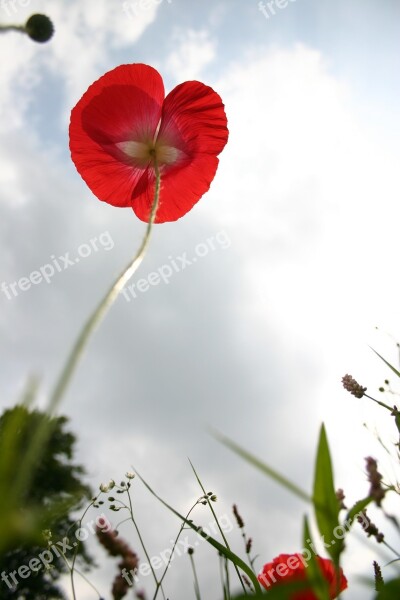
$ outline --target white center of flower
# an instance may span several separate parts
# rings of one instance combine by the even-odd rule
[[[141,167],[146,167],[155,158],[160,166],[165,164],[168,165],[172,164],[177,161],[181,153],[177,148],[164,144],[160,141],[150,142],[146,143],[133,141],[128,141],[124,142],[120,142],[116,144],[120,150],[129,157],[133,159],[134,163]]]

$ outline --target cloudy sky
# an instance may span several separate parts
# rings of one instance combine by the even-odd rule
[[[187,460],[191,458],[207,488],[218,494],[217,514],[230,516],[232,503],[238,503],[258,555],[257,568],[280,553],[300,551],[302,517],[310,508],[245,463],[209,436],[210,425],[229,436],[309,491],[311,487],[315,448],[321,421],[326,423],[334,461],[337,487],[344,487],[349,504],[367,494],[363,457],[382,455],[373,433],[377,426],[389,445],[396,441],[390,420],[366,400],[356,400],[341,389],[340,378],[349,371],[373,393],[388,374],[369,348],[369,344],[396,362],[395,340],[400,339],[398,267],[400,88],[399,2],[366,0],[292,0],[260,5],[254,0],[129,0],[77,0],[39,1],[0,1],[1,23],[22,23],[32,13],[45,12],[55,22],[56,34],[48,44],[39,45],[17,33],[1,34],[0,99],[0,286],[0,387],[2,407],[14,405],[30,373],[41,378],[39,405],[44,406],[79,329],[111,282],[136,251],[145,228],[130,209],[118,209],[98,201],[83,183],[70,159],[67,135],[70,110],[93,81],[120,63],[145,62],[161,71],[167,91],[182,81],[197,79],[213,87],[224,100],[231,134],[211,189],[188,215],[175,223],[156,225],[149,251],[129,290],[120,296],[92,340],[60,408],[78,437],[78,459],[85,464],[92,487],[111,478],[118,480],[133,466],[173,505],[183,512],[200,494]],[[152,556],[169,547],[179,524],[135,481],[135,507]],[[355,600],[374,596],[359,585],[358,576],[371,573],[374,545],[365,545],[361,536],[350,541],[342,563],[351,583],[343,598]],[[212,550],[201,546],[197,553],[201,589],[206,600],[221,600],[217,560]],[[189,563],[185,555],[175,561],[166,581],[169,597],[178,600],[194,597]],[[101,569],[92,577],[106,598],[116,566],[97,550]],[[47,265],[54,268],[48,279],[23,290],[14,283]],[[156,286],[136,284],[153,272],[172,273]],[[79,582],[79,600],[93,600],[97,596],[84,582]],[[122,530],[138,553],[143,556],[132,528]],[[229,535],[234,549],[242,552],[240,535],[235,529]],[[73,262],[67,269],[55,267],[68,252]],[[197,513],[198,523],[212,522],[205,509]],[[185,252],[191,264],[177,269]],[[393,482],[395,471],[389,460],[386,469]],[[140,585],[151,591],[151,580],[144,577]]]

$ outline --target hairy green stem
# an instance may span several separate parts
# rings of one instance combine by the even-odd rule
[[[91,336],[103,319],[120,292],[141,264],[150,241],[150,236],[159,204],[160,195],[161,177],[157,161],[154,157],[155,190],[154,198],[146,231],[141,244],[137,252],[109,289],[83,327],[71,351],[50,397],[47,412],[50,418],[57,408],[71,380],[73,374],[82,356]],[[40,453],[44,450],[46,442],[50,436],[52,431],[51,424],[44,421],[42,425],[38,428],[21,469],[14,488],[15,497],[17,498],[29,487],[35,467],[40,459]]]
[[[85,324],[72,349],[68,359],[50,398],[49,411],[51,414],[56,409],[69,383],[77,364],[81,358],[89,340],[91,335],[100,323],[111,306],[121,291],[140,265],[143,259],[150,240],[150,236],[159,202],[160,180],[160,175],[157,163],[155,163],[155,168],[156,182],[154,199],[150,216],[145,235],[141,245],[135,256],[129,263],[110,288],[97,307]]]

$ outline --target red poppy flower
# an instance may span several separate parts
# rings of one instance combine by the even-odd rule
[[[219,95],[211,88],[197,81],[188,81],[177,86],[165,97],[163,81],[159,73],[153,68],[144,64],[129,64],[119,66],[106,73],[91,85],[71,112],[70,131],[70,147],[72,159],[78,171],[93,193],[101,200],[118,207],[131,207],[141,220],[148,221],[154,198],[155,176],[153,161],[155,156],[160,169],[161,179],[160,203],[154,222],[175,221],[189,211],[208,189],[215,175],[218,164],[218,155],[225,146],[228,136],[227,121],[222,101]]]
[[[299,581],[303,581],[307,578],[305,557],[301,554],[282,554],[275,558],[269,563],[265,564],[258,577],[259,582],[267,589],[284,582],[288,583]],[[347,588],[347,580],[340,568],[339,577],[336,576],[335,567],[331,560],[317,556],[321,572],[328,585],[330,599],[332,600],[337,597],[337,594]],[[313,591],[305,589],[298,592],[293,593],[290,600],[318,600]]]

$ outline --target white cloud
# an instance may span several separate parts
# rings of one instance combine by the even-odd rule
[[[298,45],[292,50],[274,50],[266,55],[254,54],[247,63],[236,67],[215,86],[224,99],[230,128],[230,140],[221,157],[221,166],[207,201],[210,216],[228,228],[240,250],[245,284],[241,301],[247,298],[259,317],[274,319],[291,337],[301,332],[305,342],[311,336],[321,340],[321,326],[341,329],[341,333],[350,328],[367,326],[382,316],[381,294],[378,286],[371,285],[367,294],[363,294],[363,282],[385,276],[389,279],[395,256],[394,224],[398,215],[396,196],[399,190],[395,166],[398,158],[385,151],[384,140],[372,139],[369,124],[359,120],[350,89],[332,76],[320,53]],[[395,303],[388,299],[385,308],[390,307],[395,317]]]
[[[216,58],[216,46],[215,41],[211,39],[208,32],[203,30],[197,31],[190,29],[184,32],[180,30],[175,32],[172,37],[171,44],[173,49],[165,61],[166,69],[177,82],[200,79],[203,70]]]
[[[111,3],[107,0],[63,0],[50,4],[44,0],[38,0],[35,4],[35,12],[43,12],[51,18],[55,27],[55,35],[48,43],[41,45],[18,33],[11,33],[0,36],[0,48],[3,58],[0,76],[0,84],[3,91],[0,107],[8,116],[6,126],[12,129],[22,124],[24,118],[29,118],[27,114],[32,92],[38,92],[39,84],[64,85],[63,101],[65,105],[64,120],[69,115],[69,110],[91,83],[107,70],[116,66],[113,56],[120,48],[133,47],[145,31],[153,22],[160,6],[159,2],[148,2],[143,9],[141,3],[134,13],[124,10],[122,2]],[[24,23],[32,12],[32,6],[22,7],[16,2],[16,11],[8,18],[9,22]],[[137,2],[132,1],[129,5],[137,6]]]

